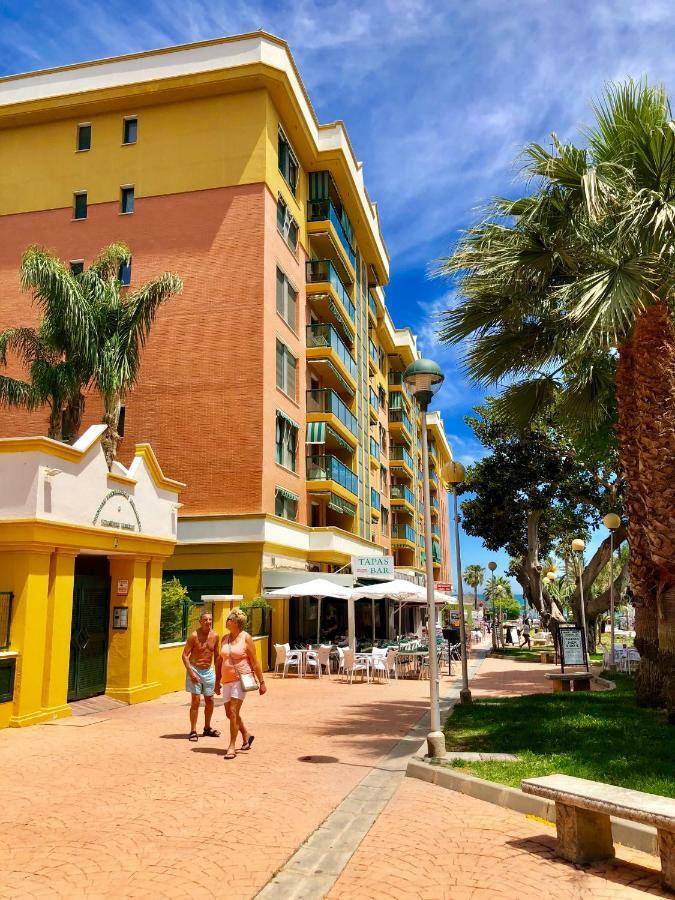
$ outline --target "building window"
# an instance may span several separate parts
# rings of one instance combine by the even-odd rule
[[[297,521],[298,511],[298,497],[290,492],[277,486],[275,494],[275,514],[280,517],[293,521]]]
[[[117,426],[117,432],[120,438],[124,436],[125,425],[126,411],[126,406],[122,405],[119,412]]]
[[[282,271],[277,267],[277,280],[276,289],[277,311],[288,325],[295,331],[297,327],[297,300],[298,294]]]
[[[277,213],[277,226],[285,241],[291,250],[295,252],[297,248],[298,240],[298,226],[296,221],[290,212],[287,205],[281,196],[278,198]]]
[[[276,379],[277,387],[294,400],[296,399],[297,366],[297,360],[285,345],[281,341],[277,340],[276,345]]]
[[[86,151],[91,149],[91,124],[78,124],[77,139],[77,151]]]
[[[120,210],[122,214],[129,214],[134,212],[134,186],[126,186],[121,188],[121,208]]]
[[[278,164],[279,170],[295,196],[297,186],[299,167],[297,160],[283,131],[279,128],[278,137]]]
[[[125,262],[121,263],[119,268],[118,275],[119,280],[123,286],[128,286],[131,281],[131,272],[132,262],[131,257]]]
[[[84,264],[83,260],[75,260],[70,262],[70,270],[72,275],[77,276],[83,272],[84,268]]]
[[[298,426],[282,413],[277,410],[276,421],[276,462],[295,473],[297,465],[297,452],[298,434],[299,430]]]
[[[123,127],[123,144],[135,144],[137,140],[138,121],[136,117],[124,118]]]
[[[79,192],[74,194],[74,219],[87,219],[87,192]]]

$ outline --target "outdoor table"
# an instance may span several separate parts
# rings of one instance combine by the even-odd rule
[[[306,673],[307,669],[306,662],[308,653],[317,653],[318,651],[313,648],[303,648],[291,651],[297,653],[301,656],[301,664],[299,673],[300,677],[304,677]]]
[[[396,660],[396,663],[398,667],[403,657],[404,658],[412,660],[415,665],[415,669],[413,673],[413,677],[419,669],[419,664],[423,658],[427,658],[429,654],[429,649],[419,648],[415,650],[399,650]],[[408,674],[399,671],[402,676]]]

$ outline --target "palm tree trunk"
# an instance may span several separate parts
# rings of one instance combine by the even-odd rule
[[[62,415],[62,440],[70,444],[74,443],[77,439],[81,426],[84,411],[85,399],[81,392],[77,397],[73,398],[67,403]]]
[[[48,421],[48,437],[61,442],[62,436],[62,426],[63,416],[61,408],[57,406],[51,406],[50,415]]]
[[[675,627],[675,609],[662,601],[675,583],[675,403],[675,332],[666,306],[656,304],[645,311],[638,320],[631,341],[621,347],[617,375],[618,430],[620,458],[626,481],[626,507],[629,519],[628,534],[630,546],[630,578],[636,606],[636,646],[642,656],[636,678],[636,698],[641,705],[662,705],[670,696],[671,710],[675,711],[674,631]]]
[[[115,395],[111,398],[104,398],[104,412],[102,421],[107,427],[101,439],[101,443],[109,470],[110,470],[117,454],[117,450],[120,439],[117,429],[121,406],[121,400],[119,395]]]
[[[474,586],[474,611],[478,611],[478,600],[477,589],[478,585],[477,582]]]

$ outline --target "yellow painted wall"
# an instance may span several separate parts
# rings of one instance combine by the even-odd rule
[[[264,181],[268,152],[267,93],[258,91],[199,98],[187,101],[105,113],[90,117],[73,118],[5,129],[0,142],[0,214],[72,207],[74,192],[87,190],[89,204],[119,200],[120,185],[133,184],[138,198]],[[122,146],[123,116],[138,114],[138,139],[135,145]],[[81,122],[92,122],[92,150],[76,153],[77,125]]]
[[[243,595],[245,600],[250,600],[260,595],[261,590],[262,560],[262,551],[258,546],[248,549],[244,546],[231,547],[226,544],[207,551],[202,548],[178,545],[172,558],[167,559],[164,566],[165,571],[185,569],[213,569],[231,568],[233,572],[233,586],[232,593]]]
[[[288,123],[282,121],[270,97],[266,94],[265,163],[265,180],[275,198],[281,194],[299,225],[299,240],[303,247],[307,248],[306,214],[308,194],[308,183],[307,172],[300,161],[297,147],[293,139],[293,132]],[[295,196],[279,170],[278,161],[278,134],[280,124],[300,164]]]

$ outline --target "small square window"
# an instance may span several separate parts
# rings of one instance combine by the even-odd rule
[[[87,219],[87,192],[81,192],[74,194],[74,219]]]
[[[90,124],[78,124],[77,143],[77,151],[88,151],[91,147],[91,134],[92,128]]]
[[[72,275],[77,276],[83,272],[84,268],[84,264],[82,260],[70,261],[70,270]]]
[[[127,214],[134,212],[134,186],[121,187],[121,214]]]
[[[132,261],[130,257],[127,261],[122,263],[119,268],[118,276],[119,280],[123,286],[129,286],[131,279],[131,273]]]
[[[133,144],[137,142],[137,133],[138,121],[136,117],[126,118],[125,117],[123,127],[123,144]]]

